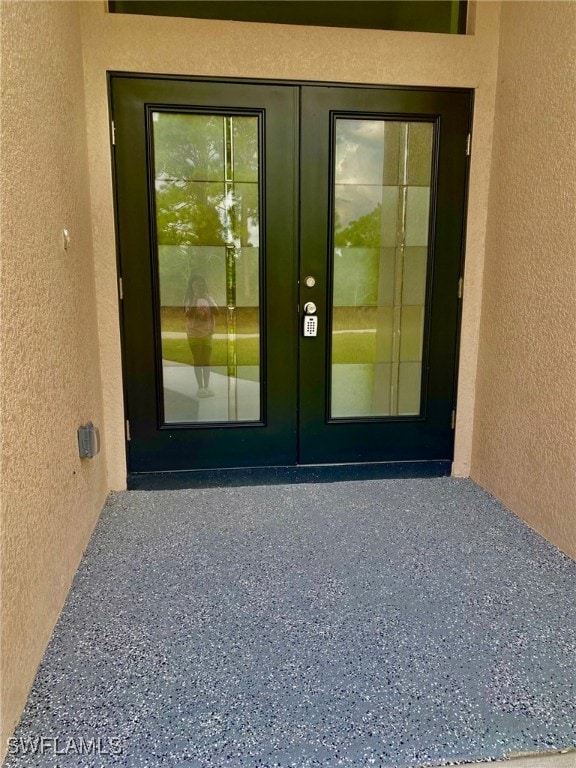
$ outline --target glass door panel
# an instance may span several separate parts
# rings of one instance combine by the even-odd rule
[[[261,417],[260,280],[259,120],[257,116],[179,113],[156,111],[152,113],[152,127],[160,320],[164,424],[258,421]]]
[[[365,119],[336,118],[334,134],[333,203],[332,302],[330,418],[387,417],[420,415],[424,327],[430,220],[430,192],[434,134],[434,123]]]

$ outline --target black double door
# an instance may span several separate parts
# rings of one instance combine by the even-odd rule
[[[129,471],[135,473],[210,468],[338,463],[451,460],[453,451],[453,418],[467,171],[466,148],[471,116],[471,95],[469,91],[233,82],[114,75],[110,77],[114,153]]]

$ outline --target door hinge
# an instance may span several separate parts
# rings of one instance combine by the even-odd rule
[[[466,143],[466,156],[470,156],[471,152],[471,133],[468,133]]]
[[[114,147],[116,143],[115,134],[115,122],[113,121],[111,121],[111,138],[112,144]]]
[[[123,282],[122,277],[119,277],[118,279],[119,291],[119,299],[122,300],[123,300],[124,297],[123,292]]]
[[[462,299],[463,293],[463,277],[460,277],[458,281],[458,299]]]
[[[453,430],[455,429],[456,419],[456,411],[454,410],[452,410],[451,417],[451,429]]]
[[[126,440],[129,441],[131,440],[130,425],[129,419],[125,421],[126,435]]]

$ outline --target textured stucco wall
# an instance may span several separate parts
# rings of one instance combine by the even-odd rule
[[[110,487],[121,489],[125,484],[124,425],[111,170],[106,79],[106,70],[212,76],[293,79],[344,82],[471,87],[476,91],[462,331],[454,474],[469,474],[472,439],[473,410],[482,277],[498,46],[499,2],[480,2],[475,9],[474,35],[462,36],[241,23],[107,14],[102,1],[81,4],[85,71],[86,101],[100,343],[108,452],[107,456]]]
[[[572,2],[507,2],[502,5],[501,36],[495,132],[478,373],[472,476],[539,532],[576,558],[576,4]]]
[[[106,494],[104,454],[82,462],[78,456],[76,428],[89,419],[101,426],[103,421],[95,300],[79,15],[77,3],[2,3],[0,41],[2,53],[0,146],[1,252],[1,457],[0,498],[2,514],[1,605],[2,614],[0,755],[20,714],[37,667]],[[62,228],[71,230],[71,249],[65,253],[62,243]]]

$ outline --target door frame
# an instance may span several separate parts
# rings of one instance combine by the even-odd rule
[[[111,115],[114,121],[112,105],[112,83],[114,79],[133,80],[152,80],[157,82],[168,81],[199,84],[241,86],[278,86],[297,89],[312,87],[372,91],[400,91],[407,92],[458,93],[467,97],[469,103],[468,118],[468,134],[470,136],[473,116],[474,94],[473,89],[462,88],[423,86],[414,86],[293,80],[238,78],[155,74],[118,72],[114,71],[108,73],[109,102]],[[114,190],[115,209],[116,252],[118,275],[122,277],[121,248],[121,240],[118,217],[118,202],[119,192],[114,151],[112,148],[112,167]],[[454,417],[456,406],[456,390],[459,368],[459,352],[462,314],[462,302],[458,301],[455,333],[456,337],[452,399],[453,403],[452,430],[454,426]],[[120,302],[120,321],[122,348],[122,363],[124,382],[124,400],[128,431],[129,427],[128,393],[127,388],[126,335],[122,303]],[[466,163],[462,226],[460,236],[460,279],[463,274],[466,222],[468,198],[469,158]],[[126,449],[129,476],[143,472],[155,474],[158,470],[152,469],[134,469],[130,463],[130,435],[127,431]],[[296,258],[293,267],[295,275],[292,286],[292,292],[295,297],[298,291],[298,282],[299,258]],[[453,459],[453,441],[451,459],[436,462],[440,468],[439,474],[446,474],[446,467]],[[423,473],[430,472],[430,460],[412,462],[421,465]],[[201,466],[196,469],[184,470],[191,473],[212,470]],[[261,464],[253,464],[249,462],[240,466],[263,468]],[[372,466],[380,462],[368,459]],[[234,429],[237,425],[222,425]],[[175,470],[159,470],[163,473]],[[299,136],[299,125],[295,128]],[[299,184],[296,184],[297,197]],[[239,465],[231,463],[230,467]],[[386,461],[387,466],[392,462]]]

